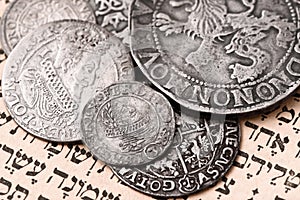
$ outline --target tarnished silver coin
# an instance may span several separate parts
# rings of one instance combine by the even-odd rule
[[[108,31],[113,33],[123,41],[123,43],[129,46],[129,36],[128,17],[129,7],[132,1],[133,0],[89,0],[90,3],[94,10],[94,11],[96,18],[97,24],[98,24],[107,29]]]
[[[264,108],[282,99],[298,87],[300,74],[300,60],[299,3],[292,0],[271,1],[267,0],[240,0],[188,0],[184,1],[176,0],[135,0],[131,9],[131,49],[135,59],[146,76],[158,87],[164,92],[182,105],[194,110],[223,114],[230,113],[242,113]],[[147,10],[144,15],[135,15]]]
[[[183,114],[179,118],[175,135],[175,139],[170,150],[158,160],[144,166],[136,167],[112,167],[115,174],[124,182],[129,186],[139,191],[150,195],[162,197],[173,197],[186,196],[199,191],[216,184],[221,177],[230,169],[237,154],[240,142],[240,132],[238,122],[236,118],[226,116],[206,116],[198,113],[198,116],[190,116]]]
[[[27,34],[40,26],[49,22],[57,21],[67,19],[76,19],[90,22],[95,23],[96,19],[92,8],[88,1],[89,0],[13,0],[6,9],[3,15],[1,22],[0,34],[0,38],[4,51],[8,55],[20,40],[22,38]]]
[[[80,129],[80,116],[85,105],[92,96],[94,96],[95,91],[100,90],[115,82],[134,79],[134,73],[132,63],[130,57],[121,41],[110,33],[95,24],[81,21],[61,21],[59,22],[53,22],[42,26],[37,30],[24,37],[11,53],[5,65],[2,81],[2,90],[7,107],[9,111],[19,125],[29,132],[39,137],[53,141],[61,141],[65,142],[81,140]]]
[[[81,125],[83,137],[82,138],[84,142],[95,156],[106,163],[114,165],[125,165],[132,166],[145,164],[157,158],[165,152],[172,143],[175,131],[175,125],[174,114],[171,105],[164,96],[144,84],[137,82],[124,82],[111,85],[100,92],[88,102],[83,111]]]

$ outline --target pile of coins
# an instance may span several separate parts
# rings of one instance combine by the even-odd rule
[[[6,10],[2,19],[0,37],[3,48],[8,57],[3,73],[2,82],[2,90],[7,108],[14,119],[23,129],[36,136],[49,141],[62,142],[82,141],[98,159],[108,164],[120,179],[131,187],[146,194],[161,197],[173,197],[186,196],[214,185],[230,168],[237,154],[241,137],[237,114],[246,113],[262,109],[274,104],[287,96],[299,86],[300,58],[298,26],[299,4],[288,0],[282,1],[278,7],[269,8],[268,0],[255,1],[193,0],[81,0],[14,0]]]

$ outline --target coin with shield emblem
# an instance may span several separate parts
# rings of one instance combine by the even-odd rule
[[[174,197],[187,196],[194,193],[215,185],[218,181],[231,167],[239,149],[240,139],[240,134],[239,125],[237,119],[233,117],[205,114],[188,111],[186,114],[182,113],[181,116],[177,115],[177,125],[174,142],[169,150],[160,158],[144,166],[132,167],[119,167],[113,166],[112,168],[115,174],[127,185],[139,191],[153,196],[164,197]]]
[[[162,155],[172,143],[173,139],[175,126],[173,110],[170,104],[164,96],[144,84],[137,82],[120,82],[112,85],[99,92],[88,102],[83,111],[81,122],[82,136],[84,142],[95,156],[106,163],[116,165],[125,165],[129,166],[140,165],[150,162]]]
[[[24,37],[12,52],[8,58],[4,69],[2,81],[2,88],[4,99],[9,111],[19,125],[29,132],[39,137],[52,141],[65,142],[76,141],[81,139],[80,132],[80,116],[85,105],[98,89],[100,90],[116,82],[134,79],[134,73],[132,63],[125,47],[120,40],[104,29],[95,24],[82,21],[67,20],[65,21],[54,22],[41,26],[40,28]]]

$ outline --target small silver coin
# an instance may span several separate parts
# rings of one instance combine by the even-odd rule
[[[121,39],[126,46],[129,46],[129,34],[128,17],[129,7],[132,1],[132,0],[98,0],[89,0],[90,3],[94,10],[94,11],[96,18],[97,24],[98,24],[105,28],[110,32],[114,33],[117,37]]]
[[[284,98],[300,85],[300,63],[299,4],[290,0],[268,1],[270,0],[236,1],[214,0],[181,1],[177,0],[135,0],[131,8],[130,21],[131,48],[134,58],[145,75],[160,89],[183,106],[193,110],[223,114],[244,113],[264,108],[273,104]],[[144,15],[138,15],[143,11]]]
[[[54,22],[41,26],[40,28],[24,37],[11,53],[8,58],[5,66],[2,81],[2,89],[5,102],[9,111],[19,125],[29,132],[39,137],[52,141],[65,142],[76,141],[81,139],[80,130],[80,116],[85,105],[92,96],[94,96],[95,91],[100,90],[118,81],[130,80],[134,80],[134,72],[132,63],[125,47],[118,38],[97,25],[91,23],[80,21],[69,20],[65,21]]]
[[[106,163],[114,165],[125,165],[132,166],[145,164],[157,158],[165,152],[172,143],[175,129],[175,122],[172,107],[165,97],[144,84],[137,82],[124,82],[111,85],[100,92],[88,102],[83,111],[81,125],[84,142],[95,156]]]
[[[90,22],[95,23],[96,19],[93,10],[91,6],[87,0],[21,0],[13,0],[6,9],[3,15],[1,22],[0,34],[0,38],[4,51],[8,55],[20,40],[23,37],[27,34],[40,26],[49,22],[57,21],[67,19],[76,19]]]
[[[205,189],[216,184],[221,177],[230,169],[237,154],[240,142],[240,134],[239,125],[236,118],[226,116],[205,116],[199,113],[195,113],[199,115],[191,116],[184,114],[178,118],[178,125],[176,129],[175,138],[171,148],[159,159],[144,166],[136,167],[121,167],[113,166],[112,168],[115,174],[127,185],[139,191],[153,196],[164,197],[174,197],[187,196]]]

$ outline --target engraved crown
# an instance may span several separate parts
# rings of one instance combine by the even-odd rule
[[[106,137],[113,138],[125,135],[140,135],[148,131],[150,122],[150,116],[147,114],[143,114],[137,111],[133,106],[123,105],[119,107],[115,105],[116,110],[115,108],[113,112],[110,102],[105,107],[102,113],[102,117],[104,120]]]
[[[68,48],[74,49],[78,51],[84,51],[92,53],[98,53],[102,54],[108,50],[110,48],[111,44],[105,41],[107,40],[109,36],[105,33],[96,29],[94,29],[87,27],[81,28],[83,27],[72,27],[65,30],[62,34],[62,40],[63,44],[68,46]]]

